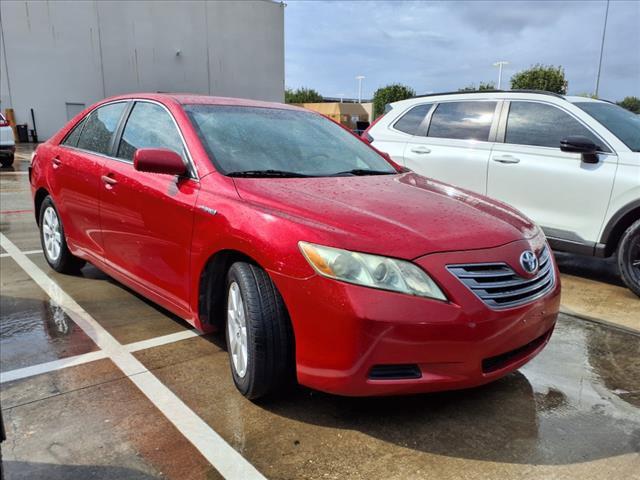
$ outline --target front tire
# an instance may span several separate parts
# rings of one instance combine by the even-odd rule
[[[0,164],[3,168],[7,168],[13,165],[15,157],[13,153],[5,157],[0,157]]]
[[[64,229],[57,210],[51,197],[47,196],[42,203],[39,216],[40,236],[44,256],[51,268],[60,273],[76,273],[85,265],[85,261],[75,256],[69,251],[64,233]]]
[[[289,383],[293,369],[293,340],[288,315],[282,298],[266,272],[255,265],[244,262],[235,262],[227,273],[227,314],[226,335],[231,371],[235,385],[244,396],[250,399],[257,399],[270,394]]]
[[[618,265],[623,280],[630,290],[640,297],[640,220],[637,220],[625,231],[620,241],[618,248]]]

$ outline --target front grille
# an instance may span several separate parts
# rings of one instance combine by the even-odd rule
[[[414,379],[421,378],[421,371],[417,364],[388,364],[386,365],[377,365],[372,368],[369,374],[369,378],[373,380],[387,380],[410,379]]]
[[[458,265],[450,265],[446,268],[463,283],[488,306],[494,309],[510,308],[525,304],[543,296],[553,288],[555,281],[554,269],[549,248],[545,246],[539,256],[539,271],[533,278],[526,278],[521,276],[505,263],[485,263]]]

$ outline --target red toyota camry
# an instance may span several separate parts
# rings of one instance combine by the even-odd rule
[[[378,395],[422,392],[471,387],[497,379],[530,361],[548,342],[556,321],[560,294],[558,272],[542,231],[525,216],[503,204],[406,171],[335,123],[315,113],[287,105],[207,96],[143,94],[110,98],[84,111],[36,151],[29,174],[45,258],[56,272],[76,272],[88,261],[128,286],[205,331],[225,330],[233,380],[242,394],[253,399],[273,392],[294,377],[308,387],[344,395]]]

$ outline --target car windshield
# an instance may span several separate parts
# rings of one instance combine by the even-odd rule
[[[184,106],[212,161],[218,170],[227,175],[234,176],[306,177],[395,174],[397,170],[380,155],[361,141],[338,125],[316,113],[286,109],[195,104]]]
[[[585,111],[597,120],[609,130],[634,152],[640,152],[640,116],[633,113],[619,106],[613,104],[602,102],[577,102],[574,104]]]

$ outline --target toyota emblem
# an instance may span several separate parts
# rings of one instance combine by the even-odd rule
[[[522,253],[520,257],[520,263],[523,269],[528,273],[533,274],[538,268],[538,260],[535,254],[532,251],[528,250]]]

